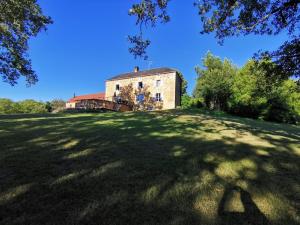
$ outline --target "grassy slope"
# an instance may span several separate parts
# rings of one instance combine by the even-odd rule
[[[123,224],[288,224],[300,224],[300,127],[269,123],[227,116],[206,114],[198,111],[172,111],[153,113],[125,113],[31,116],[0,116],[0,224]]]

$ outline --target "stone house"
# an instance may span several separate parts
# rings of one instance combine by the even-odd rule
[[[160,68],[143,71],[139,71],[139,67],[135,67],[134,71],[132,72],[118,75],[106,80],[106,87],[105,96],[106,100],[111,101],[115,101],[117,96],[119,95],[122,88],[131,84],[132,84],[134,89],[142,89],[147,87],[147,90],[155,103],[160,103],[161,109],[173,109],[180,105],[181,101],[181,89],[182,81],[179,75],[177,70],[172,69],[168,68]],[[143,96],[136,96],[135,104],[142,100],[143,100]]]

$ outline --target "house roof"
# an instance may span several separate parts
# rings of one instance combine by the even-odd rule
[[[69,102],[76,102],[82,100],[89,100],[93,99],[100,100],[105,100],[105,93],[97,93],[93,94],[90,94],[77,96],[73,98],[69,99],[68,103]]]
[[[177,70],[169,68],[155,68],[157,69],[145,70],[146,71],[132,72],[126,73],[115,76],[107,80],[108,81],[119,80],[131,78],[140,77],[155,75],[160,74],[164,74],[172,72],[177,72]]]

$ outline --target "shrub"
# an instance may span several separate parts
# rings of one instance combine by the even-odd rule
[[[262,118],[267,121],[281,122],[286,123],[296,124],[299,119],[297,114],[293,111],[285,101],[278,96],[273,97],[275,98],[269,99],[267,108],[262,112]]]
[[[191,107],[191,99],[192,99],[188,94],[184,94],[183,96],[182,94],[181,101],[181,108],[186,109]]]
[[[61,112],[65,110],[65,108],[66,102],[64,100],[60,99],[55,99],[51,101],[51,112]]]
[[[181,108],[185,109],[192,108],[200,108],[204,107],[203,100],[204,99],[198,98],[193,98],[188,95],[189,94],[184,94],[181,99]]]
[[[39,102],[34,100],[29,99],[29,100],[20,101],[18,104],[19,112],[22,113],[46,113],[47,111],[46,106],[43,102]]]
[[[271,96],[268,100],[268,104],[267,108],[263,111],[262,116],[263,119],[270,121],[289,123],[293,123],[294,124],[298,122],[300,118],[300,93],[297,85],[295,81],[291,80],[287,80],[282,82],[280,86],[273,91]]]
[[[15,113],[15,104],[12,100],[4,98],[0,98],[0,114],[10,114]]]

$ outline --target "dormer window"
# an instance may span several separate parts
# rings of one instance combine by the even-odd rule
[[[143,82],[139,82],[138,84],[138,88],[143,88]]]
[[[116,91],[119,91],[120,89],[120,85],[118,83],[116,86]]]

